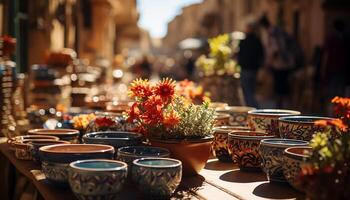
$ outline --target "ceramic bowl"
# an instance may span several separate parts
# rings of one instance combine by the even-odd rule
[[[238,165],[241,170],[250,170],[259,171],[261,168],[261,157],[258,152],[258,148],[261,140],[266,139],[274,138],[274,135],[270,135],[263,132],[249,131],[234,131],[228,134],[228,143],[230,152],[232,156],[232,160],[237,162]]]
[[[180,183],[182,175],[182,165],[181,161],[175,159],[165,158],[142,158],[133,161],[132,172],[132,178],[133,182],[137,185],[138,189],[147,195],[153,197],[170,197],[174,192]]]
[[[40,157],[39,154],[39,148],[45,146],[57,144],[69,144],[69,142],[67,141],[55,140],[51,140],[44,139],[40,140],[33,140],[28,142],[32,147],[31,151],[32,155],[34,161],[41,163]]]
[[[218,108],[217,107],[216,112],[221,113],[228,114],[230,115],[230,119],[229,124],[235,126],[247,126],[247,121],[248,111],[253,110],[256,108],[244,106],[228,106],[224,108]]]
[[[22,142],[23,140],[34,139],[42,139],[57,140],[55,141],[59,140],[59,138],[55,136],[41,135],[24,135],[22,136],[18,136],[11,138],[8,139],[7,142],[11,146],[13,146],[13,143],[16,142]]]
[[[215,121],[215,126],[223,126],[227,125],[225,126],[229,125],[230,119],[230,115],[228,114],[224,114],[216,113],[214,117]]]
[[[210,107],[215,109],[220,108],[224,108],[228,106],[228,104],[223,102],[211,102],[209,105]]]
[[[28,131],[28,134],[33,135],[46,135],[55,136],[59,138],[61,140],[68,141],[72,143],[76,143],[78,140],[79,135],[79,131],[78,130],[70,129],[32,129]]]
[[[295,139],[309,141],[312,139],[312,135],[316,132],[322,132],[324,129],[324,127],[315,124],[316,121],[321,120],[331,120],[332,118],[323,117],[309,116],[290,116],[286,117],[280,117],[278,122],[279,128],[280,137],[283,138],[291,139]]]
[[[262,168],[263,170],[266,174],[269,181],[274,182],[286,182],[286,180],[283,174],[282,163],[283,165],[283,153],[286,148],[300,146],[305,146],[309,144],[308,142],[300,140],[284,139],[279,139],[275,138],[277,139],[265,139],[261,141],[259,149],[259,152],[262,158]]]
[[[29,139],[25,139],[27,140],[18,141],[12,143],[12,145],[14,149],[15,153],[15,157],[20,160],[33,160],[33,157],[31,152],[32,150],[32,146],[28,144],[31,140]]]
[[[67,171],[69,163],[79,160],[94,159],[112,159],[114,154],[114,148],[108,145],[88,144],[59,144],[55,145],[44,146],[39,148],[39,156],[42,163],[43,172],[48,179],[53,182],[59,185],[63,185],[67,183],[68,171]]]
[[[259,110],[254,110],[248,111],[248,126],[253,130],[265,132],[269,134],[273,134],[277,137],[281,137],[280,136],[278,128],[278,119],[279,117],[288,116],[300,115],[299,111],[288,110],[276,109],[257,109]]]
[[[212,144],[211,150],[213,155],[218,158],[219,161],[226,162],[232,162],[232,156],[229,152],[228,145],[227,140],[228,142],[228,133],[229,133],[236,130],[249,130],[249,127],[239,126],[220,126],[214,128],[214,138]]]
[[[120,192],[125,182],[127,175],[127,164],[119,161],[111,160],[95,159],[97,160],[83,160],[77,161],[70,163],[68,173],[68,178],[69,184],[72,190],[78,199],[117,199],[118,195],[118,192]]]
[[[310,156],[311,152],[311,147],[310,147],[304,146],[306,147],[291,147],[284,150],[283,157],[283,163],[282,168],[283,166],[283,172],[284,176],[290,185],[291,185],[296,189],[302,192],[304,191],[302,185],[301,187],[300,179],[301,167],[308,164],[308,160]]]
[[[143,137],[141,134],[132,132],[114,131],[107,131],[103,132],[98,132],[88,133],[83,136],[83,141],[84,143],[95,144],[105,144],[113,146],[116,149],[126,146],[132,146],[141,145],[142,143]]]

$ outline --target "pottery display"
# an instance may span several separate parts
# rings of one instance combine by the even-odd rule
[[[220,160],[218,161],[227,162],[232,162],[232,156],[229,152],[227,140],[228,140],[228,133],[229,133],[236,130],[249,130],[249,127],[239,126],[220,126],[214,128],[214,138],[212,144],[211,151],[212,149],[212,154]]]
[[[241,170],[252,170],[259,171],[261,166],[261,157],[258,151],[259,146],[261,140],[266,139],[273,138],[276,136],[267,134],[263,132],[251,131],[234,131],[228,134],[228,142],[229,150],[232,156],[233,161],[237,162],[238,166]]]
[[[78,140],[79,135],[79,131],[78,130],[70,129],[32,129],[28,131],[28,134],[33,135],[46,135],[55,136],[59,138],[61,140],[68,141],[72,143],[76,143]]]
[[[183,174],[186,176],[190,176],[197,175],[204,167],[210,155],[211,144],[214,137],[205,137],[207,138],[196,139],[176,140],[172,139],[166,140],[161,140],[152,138],[150,139],[151,145],[157,147],[161,147],[169,150],[172,158],[178,159],[182,162]]]
[[[41,162],[39,154],[39,148],[45,146],[57,144],[69,144],[69,142],[67,141],[55,140],[51,140],[43,139],[41,140],[34,140],[27,142],[31,145],[32,145],[31,153],[32,153],[33,160],[40,163]]]
[[[118,195],[118,192],[120,192],[125,182],[127,175],[127,164],[123,162],[111,160],[95,159],[97,160],[81,160],[70,163],[68,173],[68,178],[69,184],[72,190],[78,199],[82,200],[97,199],[117,199]]]
[[[131,173],[131,170],[132,162],[137,159],[142,158],[155,157],[164,158],[168,158],[170,155],[170,151],[164,148],[148,146],[128,146],[126,147],[122,147],[117,150],[117,154],[116,159],[124,162],[128,164],[129,173]]]
[[[215,126],[222,126],[229,125],[230,121],[230,115],[228,114],[224,114],[216,113],[214,119],[215,117]]]
[[[323,117],[309,116],[289,116],[287,117],[280,117],[279,120],[279,129],[280,137],[282,138],[291,139],[295,139],[309,141],[312,139],[312,135],[316,132],[322,132],[326,128],[319,125],[316,125],[315,122],[319,120],[332,120],[332,118]]]
[[[309,143],[305,141],[300,140],[284,139],[279,139],[275,138],[277,139],[265,139],[261,141],[259,149],[259,152],[262,158],[262,168],[265,173],[266,173],[267,177],[270,182],[286,182],[286,180],[283,174],[282,163],[283,165],[283,153],[285,149],[289,147],[304,146],[308,145]]]
[[[291,185],[296,189],[302,192],[303,192],[303,188],[300,181],[301,166],[308,163],[307,162],[307,161],[310,155],[311,149],[311,147],[291,147],[284,150],[283,159],[283,164],[282,164],[284,176],[290,185]]]
[[[254,107],[240,106],[226,106],[228,107],[221,108],[217,108],[215,112],[228,114],[230,115],[230,119],[229,124],[235,126],[247,126],[247,121],[248,111],[252,110],[256,110],[255,109]]]
[[[83,136],[83,143],[94,144],[104,144],[113,146],[116,150],[121,147],[128,146],[132,146],[141,145],[143,140],[143,136],[141,134],[133,132],[115,131],[107,131],[103,132],[98,132],[88,133]]]
[[[163,158],[142,158],[133,161],[132,174],[132,178],[133,182],[137,185],[138,189],[147,195],[147,196],[161,198],[169,198],[174,192],[180,183],[182,176],[182,168],[181,161],[175,159]]]
[[[269,134],[273,134],[277,137],[280,137],[278,125],[278,119],[279,117],[300,115],[299,111],[290,110],[276,109],[257,109],[259,110],[254,110],[248,111],[248,125],[252,130],[265,132]]]
[[[94,159],[112,159],[114,155],[114,148],[108,145],[92,144],[59,144],[55,145],[44,146],[39,148],[39,156],[42,163],[43,172],[49,180],[59,184],[66,184],[67,182],[68,171],[67,171],[69,163],[79,160]]]
[[[12,145],[14,149],[15,153],[15,157],[20,160],[33,160],[33,157],[31,152],[32,148],[32,146],[27,143],[31,140],[30,139],[26,139],[19,142],[13,142]]]

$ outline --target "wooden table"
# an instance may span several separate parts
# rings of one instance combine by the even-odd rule
[[[219,200],[256,199],[304,199],[304,196],[293,189],[288,185],[270,184],[266,179],[265,175],[261,172],[256,173],[246,172],[241,172],[235,165],[228,163],[223,163],[219,162],[215,159],[211,159],[199,176],[184,178],[177,192],[171,199],[182,199]],[[1,156],[6,160],[20,173],[29,179],[33,184],[38,192],[44,199],[53,200],[71,200],[76,199],[74,195],[69,188],[61,188],[51,184],[47,179],[39,180],[36,179],[31,172],[31,170],[40,170],[40,166],[31,161],[24,161],[16,159],[13,152],[6,143],[1,143],[0,146]],[[133,185],[129,184],[120,192],[118,199],[149,199],[140,193]],[[4,187],[1,183],[0,187]]]

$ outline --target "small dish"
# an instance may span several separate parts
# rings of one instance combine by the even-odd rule
[[[137,185],[138,189],[147,195],[152,197],[163,198],[169,198],[174,192],[180,183],[182,176],[182,165],[181,161],[175,159],[165,158],[142,158],[133,161],[132,172],[132,178],[133,182]]]
[[[117,199],[118,193],[122,189],[127,177],[127,164],[123,162],[112,160],[96,159],[94,160],[81,160],[73,162],[69,164],[68,178],[69,184],[72,190],[78,199]]]

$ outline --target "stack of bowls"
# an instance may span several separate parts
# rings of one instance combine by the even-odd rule
[[[232,156],[229,152],[228,145],[228,133],[238,130],[249,130],[249,128],[248,127],[238,126],[220,126],[214,128],[214,138],[212,144],[211,150],[213,155],[218,158],[219,161],[224,162],[232,162]]]
[[[247,121],[248,111],[254,110],[256,109],[252,107],[242,106],[228,106],[224,108],[218,108],[217,107],[216,112],[220,113],[229,114],[230,116],[230,122],[229,120],[230,125],[237,126],[247,126]]]
[[[323,117],[309,116],[289,116],[287,117],[280,117],[279,120],[279,130],[280,136],[281,138],[292,139],[302,140],[309,141],[312,139],[312,135],[317,132],[321,132],[324,131],[325,127],[323,126],[318,125],[314,122],[321,120],[332,120],[332,118]]]
[[[232,156],[232,160],[237,163],[240,169],[243,170],[253,171],[257,171],[261,170],[261,157],[258,151],[259,146],[261,140],[266,139],[274,138],[276,136],[267,134],[263,132],[251,131],[234,131],[228,134],[228,143],[230,152]]]
[[[182,165],[181,161],[175,159],[165,158],[142,158],[133,161],[132,174],[132,178],[133,182],[137,185],[138,189],[148,196],[156,198],[169,198],[174,192],[180,183],[182,175]]]
[[[257,109],[259,110],[254,110],[248,111],[248,123],[249,127],[253,130],[265,132],[269,134],[273,134],[277,137],[281,137],[280,136],[278,128],[278,119],[279,117],[300,115],[299,111],[288,110],[276,109]]]
[[[280,139],[274,138],[276,139],[265,139],[261,141],[259,149],[259,152],[262,158],[262,168],[265,173],[266,173],[267,177],[270,182],[286,182],[286,180],[283,174],[283,168],[282,170],[283,160],[283,154],[285,149],[289,147],[304,146],[308,145],[309,143],[305,141],[300,140],[284,139]]]
[[[44,146],[39,148],[39,155],[42,162],[42,169],[47,179],[59,185],[66,184],[68,180],[68,166],[71,162],[79,160],[94,159],[112,159],[114,155],[114,148],[108,145],[88,144],[60,144],[54,145]]]
[[[117,199],[118,195],[117,194],[122,188],[125,182],[127,175],[127,164],[123,162],[111,160],[97,159],[92,159],[90,160],[85,160],[77,161],[70,163],[68,173],[68,178],[69,184],[72,190],[78,199]]]

